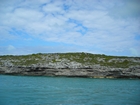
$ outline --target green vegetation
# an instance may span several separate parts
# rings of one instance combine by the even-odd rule
[[[68,63],[70,62],[74,62],[81,63],[83,65],[91,65],[98,64],[102,66],[117,67],[126,68],[130,66],[140,65],[140,57],[133,57],[115,56],[107,56],[103,54],[95,54],[85,53],[81,52],[83,53],[56,53],[42,54],[42,53],[27,55],[19,55],[21,56],[8,55],[0,56],[0,66],[32,66],[34,64],[45,64],[51,62],[51,63],[64,62]]]

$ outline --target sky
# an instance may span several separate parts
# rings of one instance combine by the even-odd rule
[[[120,56],[136,56],[140,57],[140,0],[0,0],[0,55],[22,55],[36,53],[55,53],[78,52],[84,52],[96,54],[100,54]]]

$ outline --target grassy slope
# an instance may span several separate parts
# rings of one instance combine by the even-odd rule
[[[52,63],[60,62],[64,61],[69,62],[76,62],[80,63],[84,65],[89,65],[100,64],[102,66],[119,67],[126,68],[130,66],[140,65],[140,58],[138,57],[132,57],[116,56],[109,56],[98,54],[82,53],[60,53],[44,54],[39,53],[37,54],[28,55],[16,56],[10,55],[0,56],[0,65],[13,64],[11,65],[21,66],[26,65],[24,66],[29,66],[33,64],[43,64],[51,62]]]

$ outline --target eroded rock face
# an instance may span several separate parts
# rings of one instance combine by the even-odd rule
[[[75,53],[77,54],[72,53],[68,54],[38,54],[23,56],[4,56],[6,57],[1,56],[0,59],[0,74],[22,75],[34,75],[53,76],[59,76],[78,77],[83,77],[102,78],[140,78],[140,58],[138,57],[117,57],[101,55],[96,55],[85,53]]]
[[[35,75],[52,76],[59,76],[76,77],[84,77],[101,78],[140,78],[140,67],[127,68],[123,69],[125,68],[114,68],[104,67],[84,68],[57,68],[41,67],[0,67],[0,74],[4,74],[19,75]]]

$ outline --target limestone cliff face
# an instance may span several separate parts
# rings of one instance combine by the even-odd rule
[[[78,77],[84,77],[103,78],[140,78],[140,58],[138,57],[126,57],[110,56],[85,53],[56,53],[52,54],[37,54],[18,56],[0,56],[0,74],[22,75],[35,75],[54,76],[59,76]]]

